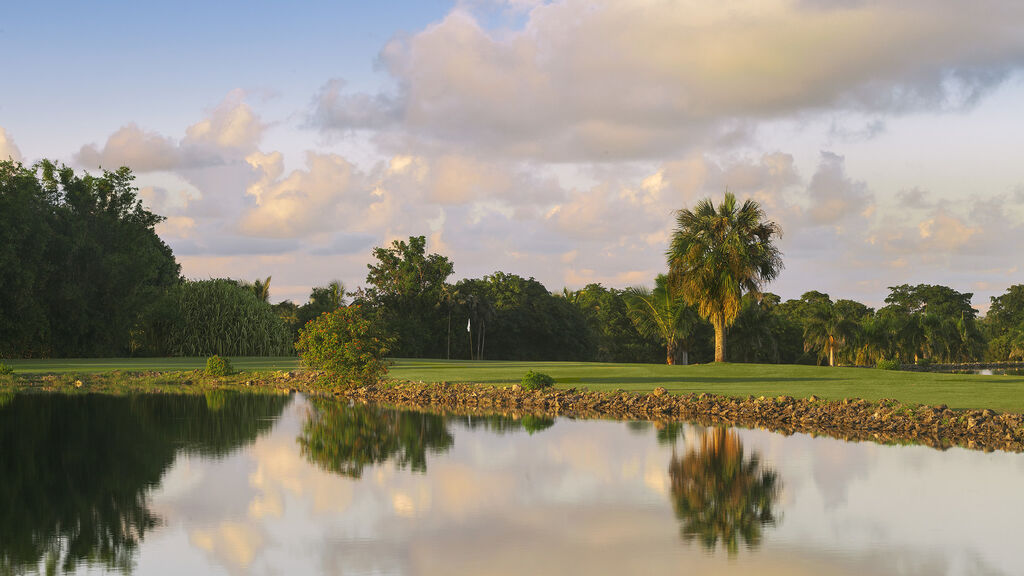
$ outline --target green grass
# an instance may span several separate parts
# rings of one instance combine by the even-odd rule
[[[501,385],[518,383],[529,369],[554,376],[558,388],[584,388],[601,391],[620,390],[646,392],[661,386],[674,393],[706,392],[740,397],[785,395],[800,397],[815,395],[826,399],[861,398],[874,401],[888,397],[907,404],[945,404],[952,408],[990,409],[1024,414],[1024,377],[946,374],[888,371],[865,368],[833,368],[812,366],[737,364],[681,366],[558,362],[539,362],[400,360],[391,369],[389,377],[427,382],[448,381],[472,382]]]
[[[461,361],[397,359],[391,369],[389,378],[430,382],[474,382],[483,384],[506,385],[518,383],[529,369],[555,377],[557,387],[606,391],[619,389],[644,393],[660,386],[677,393],[704,392],[744,397],[750,395],[807,397],[813,394],[826,399],[861,398],[873,401],[890,397],[906,404],[945,404],[952,408],[991,409],[1024,414],[1024,377],[917,373],[858,368],[833,368],[806,366],[737,364],[680,366],[559,362]],[[115,371],[170,371],[203,369],[206,358],[171,358],[167,359],[3,360],[21,375],[45,373],[94,373]],[[291,370],[299,367],[296,358],[234,358],[230,359],[237,369],[246,371]]]

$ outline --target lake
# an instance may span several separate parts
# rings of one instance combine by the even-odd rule
[[[1024,508],[1024,455],[845,442],[829,438],[684,424],[494,416],[450,417],[287,396],[213,393],[202,396],[1,395],[0,405],[0,574],[40,572],[166,574],[403,574],[413,575],[634,574],[658,573],[796,575],[1024,575],[1024,557],[1017,545]]]

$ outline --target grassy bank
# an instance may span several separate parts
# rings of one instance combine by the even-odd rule
[[[460,361],[398,359],[392,367],[389,378],[429,382],[471,382],[494,385],[506,385],[518,382],[529,369],[547,373],[555,378],[559,388],[583,388],[598,391],[619,390],[648,392],[659,386],[676,393],[704,392],[742,397],[787,395],[802,398],[815,395],[824,399],[860,398],[872,401],[889,398],[908,404],[946,405],[959,409],[990,409],[1024,414],[1024,377],[915,373],[856,368],[833,368],[808,366],[739,364],[680,366],[554,362]],[[44,373],[76,374],[103,373],[115,370],[149,372],[196,370],[204,366],[205,358],[176,358],[169,359],[31,360],[7,361],[23,378]],[[292,370],[298,366],[295,358],[231,358],[236,368],[248,371]],[[173,385],[173,379],[165,379],[163,386]]]

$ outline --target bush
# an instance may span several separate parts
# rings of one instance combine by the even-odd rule
[[[876,364],[876,369],[887,370],[899,370],[900,366],[899,360],[895,359],[879,359]]]
[[[555,383],[554,378],[549,375],[529,370],[521,381],[521,386],[527,390],[537,390],[550,387]]]
[[[933,362],[931,358],[926,358],[922,357],[917,359],[916,364],[919,367],[927,367],[932,366]]]
[[[217,355],[207,358],[205,373],[210,376],[227,376],[233,374],[234,370],[229,359]]]
[[[377,322],[363,314],[359,306],[354,305],[323,313],[317,318],[308,322],[300,331],[295,347],[304,365],[309,368],[326,372],[330,375],[320,384],[360,384],[367,385],[376,383],[388,372],[384,358],[389,349],[392,339],[384,335]]]
[[[14,370],[9,366],[3,363],[0,363],[0,375],[8,375],[13,374]]]

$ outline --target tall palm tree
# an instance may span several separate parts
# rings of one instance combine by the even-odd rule
[[[685,209],[676,212],[677,224],[667,253],[671,287],[689,303],[697,307],[699,314],[711,322],[715,333],[715,362],[725,362],[726,329],[738,316],[744,292],[760,297],[762,286],[776,278],[783,266],[780,253],[773,240],[781,234],[781,229],[775,222],[767,220],[764,211],[756,201],[747,199],[740,206],[733,194],[726,192],[724,199],[716,208],[710,199],[700,200],[693,210]]]
[[[812,306],[805,321],[804,332],[804,350],[808,352],[817,350],[820,357],[828,357],[829,366],[835,366],[835,360],[838,349],[849,341],[853,339],[856,329],[856,322],[844,316],[830,299]]]
[[[666,346],[666,361],[668,365],[679,364],[686,365],[688,361],[687,340],[697,323],[698,319],[693,309],[678,297],[673,297],[669,289],[667,276],[658,275],[654,291],[643,287],[632,287],[625,290],[623,297],[627,307],[629,317],[638,331],[642,336],[662,339]]]

